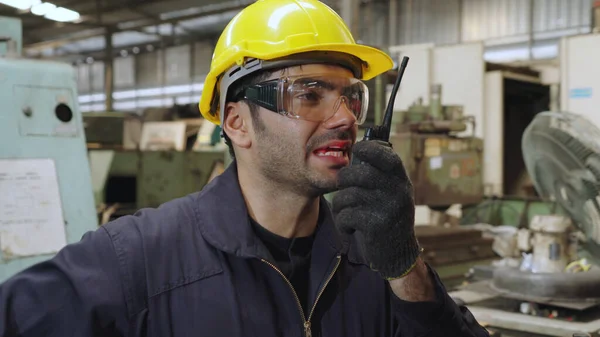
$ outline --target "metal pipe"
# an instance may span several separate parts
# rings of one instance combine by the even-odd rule
[[[104,65],[104,74],[105,108],[107,112],[113,111],[113,107],[114,77],[113,66],[114,68],[113,45],[113,33],[109,30],[105,35],[105,53],[106,55]]]
[[[398,33],[398,0],[389,0],[389,18],[388,29],[389,27],[388,36],[388,46],[395,46],[398,42],[397,31]]]
[[[403,44],[411,44],[412,42],[412,13],[413,7],[412,9],[413,2],[412,0],[408,0],[407,5],[406,16],[405,16],[407,24],[406,23],[405,40]]]
[[[340,15],[350,30],[351,30],[352,34],[356,33],[352,30],[353,26],[353,10],[352,12],[353,7],[352,2],[353,4],[353,0],[340,0]]]
[[[361,5],[362,7],[356,12],[355,17],[355,22],[358,24],[359,38],[364,41],[369,41],[366,43],[377,44],[375,36],[376,36],[376,27],[373,23],[374,9],[374,3],[366,3]],[[362,15],[358,15],[359,12]]]
[[[463,18],[464,4],[464,0],[460,0],[459,2],[458,0],[458,19],[459,17],[458,24],[458,30],[457,43],[461,43],[463,39]]]
[[[533,55],[534,23],[534,14],[535,16],[534,9],[535,9],[534,0],[530,0],[529,3],[529,24],[528,22],[529,27],[528,44],[528,48],[529,60],[533,60]]]
[[[430,115],[432,119],[437,120],[443,119],[442,112],[442,105],[441,101],[442,91],[442,84],[433,84],[430,88],[430,99],[429,103],[430,107]]]

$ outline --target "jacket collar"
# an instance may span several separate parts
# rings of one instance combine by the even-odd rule
[[[251,257],[268,259],[270,255],[266,248],[255,234],[249,222],[248,211],[238,181],[237,164],[234,160],[222,174],[215,178],[208,184],[203,189],[197,196],[196,204],[196,221],[203,236],[211,245],[220,250],[241,257]],[[355,248],[350,248],[351,237],[339,232],[335,225],[329,204],[325,198],[321,197],[320,204],[320,211],[325,213],[320,217],[322,221],[317,228],[314,245],[325,250],[329,253],[346,255],[350,252],[350,259],[359,263],[364,260],[360,257]]]

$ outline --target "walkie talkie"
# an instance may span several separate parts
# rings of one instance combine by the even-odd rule
[[[394,105],[397,93],[409,60],[409,59],[406,55],[402,60],[399,70],[398,76],[394,85],[386,108],[382,125],[376,125],[365,130],[363,141],[372,140],[380,142],[387,146],[392,147],[391,143],[389,141],[390,132],[391,130]]]

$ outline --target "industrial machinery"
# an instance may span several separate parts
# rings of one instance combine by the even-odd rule
[[[120,112],[107,112],[99,113],[96,112],[92,113],[83,113],[83,120],[87,143],[89,148],[97,148],[136,149],[139,144],[141,136],[142,121],[141,117],[134,113]]]
[[[36,61],[19,58],[21,23],[16,19],[0,17],[0,101],[3,105],[0,114],[0,282],[28,267],[51,257],[67,244],[79,241],[85,232],[96,229],[98,225],[95,210],[82,119],[78,106],[75,70],[68,64]]]
[[[507,250],[506,263],[473,268],[473,282],[450,295],[458,301],[465,302],[478,320],[498,329],[538,336],[574,336],[578,334],[600,336],[600,268],[598,263],[600,256],[600,131],[591,121],[579,115],[564,112],[545,112],[537,115],[527,128],[522,138],[522,146],[526,167],[540,196],[557,204],[560,210],[552,214],[534,215],[528,227],[515,231],[513,236],[506,239],[513,251]]]
[[[509,226],[519,228],[527,228],[536,215],[566,215],[566,213],[555,201],[545,200],[535,197],[502,196],[502,197],[491,196],[487,198],[479,204],[461,208],[462,213],[459,222],[463,226],[468,226],[474,224],[488,224],[494,227]]]
[[[444,211],[453,204],[466,204],[477,203],[482,199],[483,190],[481,166],[483,145],[481,140],[470,136],[462,136],[458,134],[467,130],[467,123],[471,123],[474,129],[474,118],[464,117],[462,106],[442,106],[441,101],[441,86],[437,85],[432,87],[429,106],[423,106],[421,99],[405,111],[395,111],[391,118],[392,126],[389,131],[389,141],[402,160],[415,189],[415,204],[424,205],[434,210]],[[488,263],[497,257],[492,248],[493,239],[483,237],[481,231],[459,227],[457,222],[454,226],[446,227],[435,224],[415,227],[415,233],[420,243],[425,249],[424,259],[435,268],[447,288],[450,289],[462,282],[465,274],[472,265]],[[375,139],[382,131],[382,126],[378,126],[373,129],[366,130],[364,134],[371,133],[366,139]],[[389,108],[385,115],[375,120],[383,119],[386,133]],[[396,91],[392,89],[390,103],[395,99]],[[401,77],[402,66],[396,78]],[[399,63],[405,65],[405,58]]]
[[[429,207],[440,220],[434,220],[427,226],[417,226],[416,235],[426,250],[424,258],[429,264],[435,267],[448,290],[461,284],[467,271],[474,265],[489,263],[498,257],[492,249],[493,239],[483,237],[481,230],[459,227],[457,223],[453,226],[441,226],[447,224],[445,211],[453,204],[467,205],[478,204],[483,198],[483,181],[482,172],[483,144],[482,140],[471,135],[464,135],[469,125],[475,130],[475,121],[473,117],[463,115],[463,106],[444,106],[441,101],[442,93],[442,85],[433,85],[430,89],[429,106],[424,106],[421,98],[405,111],[397,111],[392,120],[395,127],[391,131],[390,142],[395,150],[402,159],[408,174],[414,186],[415,204]]]
[[[230,160],[226,147],[220,143],[219,129],[199,118],[188,118],[200,116],[179,105],[168,109],[153,109],[145,111],[142,116],[132,113],[107,112],[103,113],[89,113],[84,115],[85,130],[87,138],[94,194],[99,220],[102,224],[124,215],[131,214],[141,208],[156,207],[165,202],[198,191],[223,170]]]
[[[443,106],[441,101],[442,91],[441,85],[433,85],[430,91],[429,106],[422,105],[422,100],[417,101],[406,111],[399,112],[394,116],[395,132],[391,133],[390,141],[395,149],[402,159],[415,188],[415,204],[420,205],[425,205],[435,210],[444,210],[453,204],[461,204],[466,205],[478,203],[483,199],[482,159],[483,141],[473,136],[462,136],[458,134],[466,131],[469,123],[474,131],[475,121],[473,117],[463,116],[463,110],[461,106]]]
[[[428,264],[434,268],[445,286],[448,290],[454,289],[462,284],[466,279],[465,275],[473,266],[480,265],[489,264],[498,259],[498,255],[493,251],[493,238],[483,236],[481,230],[456,227],[449,227],[430,225],[420,225],[415,227],[415,234],[424,250],[423,258]]]

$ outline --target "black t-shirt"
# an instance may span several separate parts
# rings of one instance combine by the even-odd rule
[[[292,238],[284,238],[269,231],[250,218],[250,221],[256,234],[268,249],[275,260],[275,264],[291,283],[298,296],[306,315],[307,313],[308,289],[311,252],[314,239],[314,235],[306,237]]]

